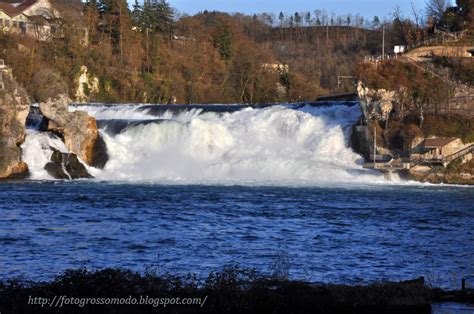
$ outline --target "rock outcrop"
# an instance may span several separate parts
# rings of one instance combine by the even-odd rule
[[[0,179],[11,178],[18,178],[25,177],[28,173],[28,166],[21,159],[21,150],[19,146],[24,142],[26,133],[25,124],[29,111],[29,101],[28,96],[25,90],[19,86],[13,78],[9,68],[4,66],[0,70],[2,76],[3,88],[0,92]]]
[[[57,179],[72,179],[89,178],[93,178],[88,172],[84,165],[78,160],[77,155],[70,153],[72,154],[63,153],[55,149],[51,157],[51,162],[47,163],[44,169],[53,177]]]
[[[387,91],[383,89],[377,90],[370,89],[363,86],[360,81],[357,89],[363,111],[365,117],[368,121],[374,119],[385,122],[388,120],[389,116],[393,109],[394,104],[397,100],[397,93],[394,91]]]
[[[90,96],[99,92],[99,80],[97,77],[93,76],[88,73],[88,69],[86,66],[82,66],[80,70],[79,76],[77,79],[77,86],[75,95],[76,101],[81,102],[85,102],[89,100]]]
[[[105,144],[99,133],[95,118],[90,116],[85,112],[81,111],[69,112],[68,108],[69,100],[67,96],[61,95],[55,100],[50,100],[40,104],[40,110],[46,120],[41,129],[45,131],[51,131],[59,134],[62,138],[68,150],[72,153],[77,155],[83,161],[87,164],[94,167],[103,168],[108,159]]]

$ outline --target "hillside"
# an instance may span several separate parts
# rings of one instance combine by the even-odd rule
[[[214,12],[205,12],[192,16],[173,17],[172,9],[165,3],[159,8],[149,8],[141,6],[128,10],[124,0],[117,8],[100,5],[100,1],[87,3],[81,8],[56,4],[62,16],[61,37],[46,42],[10,33],[0,33],[0,56],[11,66],[20,84],[25,86],[33,101],[45,100],[46,95],[67,92],[71,98],[80,101],[112,102],[185,103],[263,103],[285,101],[314,100],[317,96],[339,90],[353,90],[352,82],[348,81],[337,87],[337,76],[354,76],[356,65],[366,55],[381,51],[381,28],[367,29],[359,25],[341,26],[293,26],[277,27],[271,26],[260,17]],[[396,26],[386,25],[387,48],[396,42]],[[147,16],[162,16],[146,28],[143,21],[151,21]]]

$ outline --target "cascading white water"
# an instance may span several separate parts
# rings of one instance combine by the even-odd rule
[[[23,155],[23,159],[28,165],[31,176],[30,178],[34,180],[47,180],[52,178],[43,167],[49,162],[53,153],[53,148],[63,153],[67,153],[68,151],[61,139],[51,133],[39,132],[35,130],[29,129],[27,133],[26,139],[22,146]]]
[[[277,106],[260,109],[249,108],[230,113],[202,112],[198,110],[185,110],[178,113],[165,112],[158,115],[149,113],[148,110],[137,110],[137,106],[79,106],[74,109],[84,110],[102,120],[116,121],[133,120],[133,124],[126,125],[116,133],[102,130],[107,146],[110,159],[103,171],[94,170],[93,174],[100,180],[123,180],[177,183],[225,183],[292,184],[312,184],[370,182],[383,181],[383,176],[378,173],[361,169],[362,157],[354,153],[347,145],[351,127],[361,114],[358,107],[337,106],[329,107],[304,107],[298,110],[283,106]],[[24,156],[29,154],[34,143],[44,139],[28,138]],[[40,166],[32,168],[33,175],[39,178]]]

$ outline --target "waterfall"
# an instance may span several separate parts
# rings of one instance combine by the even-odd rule
[[[157,106],[109,105],[74,105],[71,110],[83,110],[96,117],[102,134],[107,144],[110,159],[104,170],[95,170],[94,174],[98,180],[127,181],[146,181],[165,183],[256,184],[305,184],[358,183],[384,181],[381,174],[362,169],[363,158],[351,150],[348,144],[351,128],[360,115],[359,106],[332,106],[320,107],[304,106],[298,109],[289,105],[252,108],[248,107],[216,106],[220,110],[212,110],[213,106],[199,107],[174,106],[170,108]],[[34,133],[28,135],[24,150],[27,163],[46,146],[51,144],[49,139]],[[41,166],[47,158],[47,154],[43,153],[44,158],[38,159],[29,166],[34,178],[43,178]]]

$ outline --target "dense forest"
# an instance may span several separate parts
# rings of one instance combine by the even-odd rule
[[[453,30],[463,29],[470,14],[471,0],[458,0],[457,7],[447,9],[445,0],[442,7],[427,8],[427,14],[415,8],[408,17],[396,7],[387,21],[376,17],[367,19],[357,15],[336,16],[321,10],[311,12],[247,15],[205,11],[193,16],[177,14],[165,0],[146,0],[129,7],[126,0],[90,0],[85,3],[75,0],[51,0],[61,17],[61,35],[47,42],[42,42],[18,35],[0,33],[1,56],[12,68],[19,83],[24,86],[34,101],[40,101],[53,95],[66,92],[74,99],[81,67],[86,66],[90,75],[98,78],[98,89],[85,88],[88,100],[102,102],[163,103],[256,103],[307,100],[314,100],[318,95],[354,89],[350,80],[338,85],[338,76],[353,76],[360,61],[367,55],[382,54],[382,33],[385,32],[385,49],[389,53],[395,44],[410,45],[428,38],[436,27],[444,27]]]

